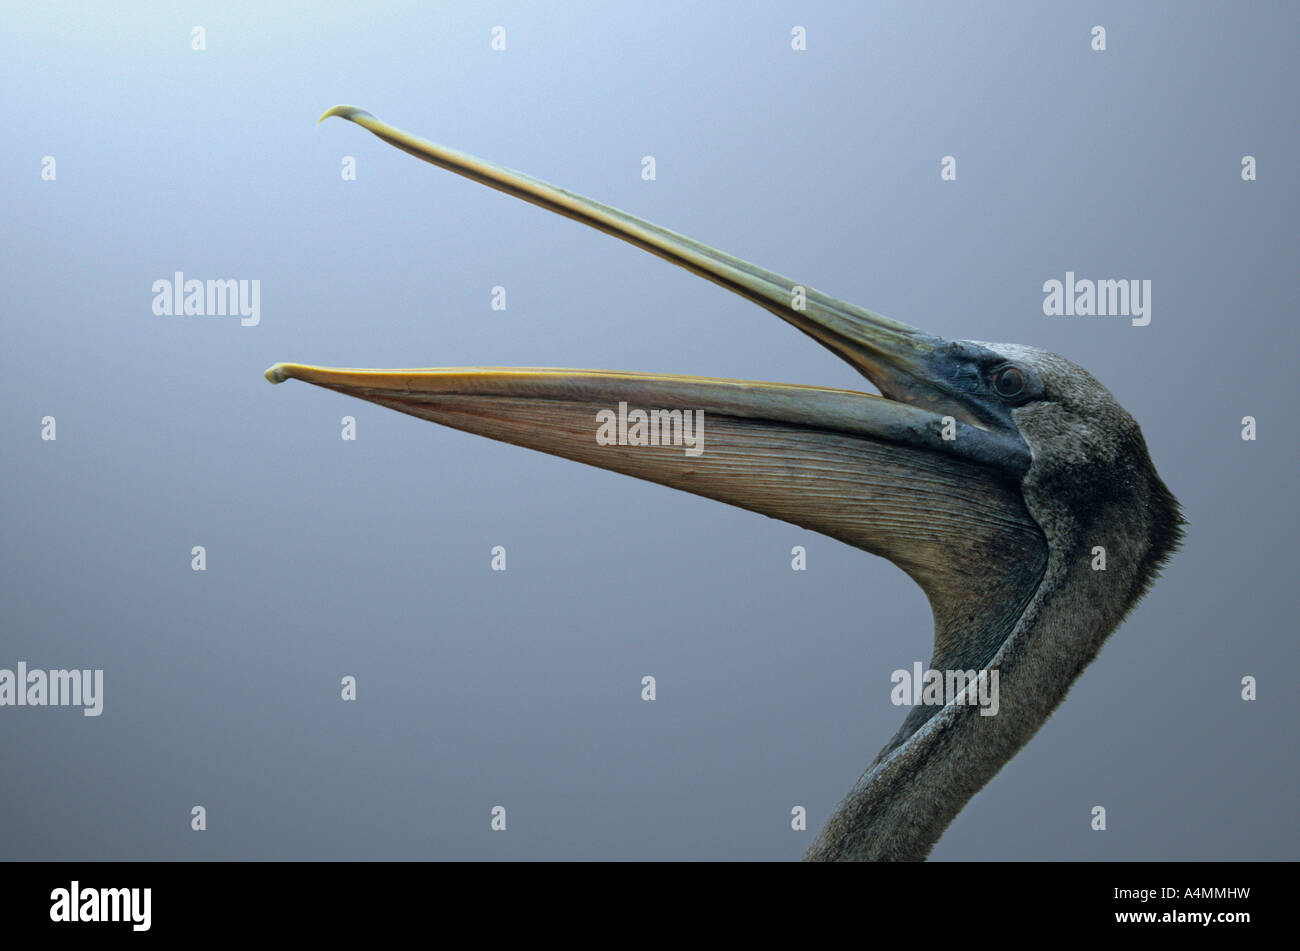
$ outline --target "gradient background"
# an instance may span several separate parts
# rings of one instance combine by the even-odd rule
[[[890,671],[930,657],[930,615],[922,594],[894,565],[802,530],[682,493],[449,430],[295,382],[273,389],[260,374],[276,360],[347,366],[538,365],[691,373],[863,388],[852,369],[755,306],[615,240],[414,160],[340,120],[314,126],[328,105],[354,102],[399,126],[624,208],[830,293],[947,336],[1038,344],[1086,365],[1142,423],[1154,460],[1191,520],[1185,549],[1035,739],[965,808],[934,851],[933,859],[1296,859],[1297,748],[1286,705],[1297,671],[1295,562],[1296,150],[1295,4],[1041,5],[750,3],[276,5],[270,10],[222,4],[7,5],[0,45],[3,342],[0,352],[1,667],[104,667],[104,715],[57,708],[0,708],[0,857],[21,859],[124,858],[795,858],[905,715],[889,703]],[[1153,280],[1153,322],[1043,317],[1041,285],[1070,269],[1081,277]],[[262,321],[153,316],[151,283],[178,270],[190,277],[260,279]],[[1259,181],[1240,181],[1241,155],[1258,157]],[[489,549],[507,546],[509,571],[489,571]],[[338,699],[343,675],[359,678],[358,702]],[[1092,25],[1107,26],[1109,51],[1089,50]],[[790,831],[793,804],[808,807],[809,831]],[[789,570],[794,544],[808,546],[808,572]],[[208,832],[189,830],[192,805],[208,808]],[[1258,702],[1238,697],[1245,674],[1260,678]],[[510,810],[507,833],[488,828],[495,804]],[[207,546],[208,571],[190,571],[191,546]],[[939,181],[944,154],[958,157],[958,181]],[[340,180],[341,156],[357,156],[358,181]],[[790,51],[793,24],[808,28],[808,51]],[[1259,441],[1240,440],[1245,414],[1259,418]],[[640,700],[642,675],[658,677],[658,700]],[[507,286],[508,311],[489,309],[494,284]],[[340,440],[341,416],[357,417],[358,440]],[[41,156],[57,158],[57,182],[40,180]],[[1107,832],[1088,826],[1094,804],[1108,808]],[[506,26],[508,51],[489,49],[492,26]],[[42,416],[57,417],[58,441],[40,440]],[[640,180],[644,154],[656,156],[658,181]],[[190,50],[192,26],[207,28],[207,51]]]

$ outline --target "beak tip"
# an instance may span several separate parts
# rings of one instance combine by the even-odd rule
[[[281,363],[277,363],[265,371],[264,375],[267,380],[273,384],[279,384],[292,377],[291,365]]]
[[[333,116],[337,116],[351,120],[360,117],[372,117],[370,113],[363,109],[351,105],[341,104],[330,108],[323,113],[318,120],[318,125],[328,118]]]

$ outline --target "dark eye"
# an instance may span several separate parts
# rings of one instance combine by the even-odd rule
[[[1021,394],[1025,387],[1025,380],[1024,375],[1018,368],[1011,366],[998,371],[993,378],[994,389],[1001,397],[1012,398]]]

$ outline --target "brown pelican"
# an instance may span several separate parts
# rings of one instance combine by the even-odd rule
[[[265,373],[272,382],[299,379],[431,421],[692,492],[828,535],[896,563],[926,591],[934,616],[933,670],[999,673],[999,710],[989,717],[965,694],[940,704],[918,705],[835,810],[804,857],[815,860],[923,860],[957,813],[1039,729],[1107,639],[1149,587],[1183,536],[1178,503],[1156,474],[1138,424],[1090,374],[1059,355],[1026,346],[943,339],[831,297],[648,222],[535,179],[413,136],[353,106],[337,106],[321,117],[341,116],[419,158],[611,234],[748,298],[835,352],[874,384],[881,396],[833,388],[591,370],[472,368],[365,370],[277,364]],[[703,412],[703,452],[687,453],[677,439],[683,414]],[[641,409],[639,438],[623,438],[627,406]],[[646,438],[647,409],[666,425],[663,439]],[[597,436],[618,407],[619,439]]]

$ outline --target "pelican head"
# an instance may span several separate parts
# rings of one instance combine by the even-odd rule
[[[836,299],[651,223],[516,172],[415,137],[351,106],[338,106],[321,117],[341,116],[414,156],[608,233],[677,264],[758,304],[837,354],[874,385],[880,395],[842,389],[737,380],[590,370],[475,368],[363,370],[279,363],[265,373],[273,383],[295,378],[441,424],[682,489],[820,532],[896,563],[926,591],[934,617],[933,671],[969,672],[967,693],[915,707],[831,816],[805,856],[809,859],[923,859],[962,806],[1030,739],[1151,583],[1182,537],[1180,508],[1155,471],[1138,424],[1090,374],[1060,355],[1020,345],[945,339]],[[975,681],[997,672],[1000,698],[993,716],[970,700]],[[693,419],[694,452],[678,438]]]

